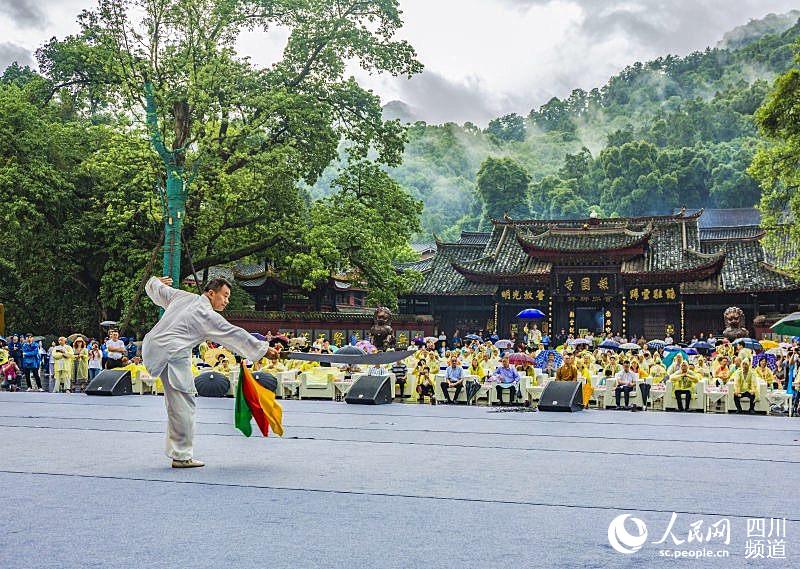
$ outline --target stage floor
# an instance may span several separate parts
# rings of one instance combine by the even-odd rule
[[[306,401],[284,401],[285,438],[244,437],[232,427],[232,399],[199,399],[196,457],[208,463],[204,469],[175,470],[163,454],[165,415],[161,396],[102,397],[2,392],[0,400],[0,514],[5,537],[0,542],[1,568],[172,567],[278,568],[347,567],[563,567],[676,566],[658,550],[709,550],[727,557],[702,558],[702,567],[799,566],[800,552],[797,477],[800,470],[800,421],[776,417],[589,410],[573,414],[495,412],[490,408],[397,404],[375,407]],[[609,522],[625,513],[641,520],[649,532],[640,552],[620,554],[609,543]],[[692,523],[700,521],[702,538],[712,524],[724,529],[723,517],[731,523],[729,545],[720,537],[687,543]],[[781,537],[771,518],[785,518],[784,560],[765,558],[782,552],[769,540]],[[765,520],[765,537],[748,535],[748,519]],[[659,545],[675,512],[672,534],[685,543],[676,546],[670,536]],[[745,560],[746,549],[757,554],[761,540],[764,559]],[[636,523],[628,519],[627,532],[638,535]],[[686,558],[678,563],[701,566]]]

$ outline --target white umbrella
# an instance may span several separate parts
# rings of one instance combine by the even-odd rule
[[[641,347],[637,344],[633,343],[624,343],[619,346],[619,349],[624,350],[639,350],[640,348]]]
[[[119,322],[107,320],[100,323],[100,326],[103,327],[107,327],[116,326],[118,323]]]

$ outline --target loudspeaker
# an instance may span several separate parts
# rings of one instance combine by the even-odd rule
[[[582,409],[582,383],[573,381],[550,381],[542,392],[540,398],[538,408],[541,411],[565,411],[570,412],[577,411]]]
[[[108,396],[115,395],[127,395],[132,394],[132,386],[130,372],[127,370],[103,370],[89,383],[85,391],[86,395],[104,395]]]
[[[365,404],[374,405],[391,403],[393,399],[391,391],[391,380],[390,376],[381,376],[361,375],[353,384],[345,396],[346,403],[353,404]]]

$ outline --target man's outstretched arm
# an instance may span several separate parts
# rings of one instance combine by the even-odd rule
[[[164,309],[177,297],[188,295],[194,296],[193,294],[176,288],[172,288],[173,280],[169,277],[159,277],[153,276],[148,281],[145,287],[145,291],[154,303]]]

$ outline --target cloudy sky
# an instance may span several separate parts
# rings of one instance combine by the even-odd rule
[[[554,96],[565,96],[575,87],[587,89],[600,85],[626,65],[671,53],[682,55],[715,44],[727,30],[772,12],[783,13],[800,6],[798,0],[517,0],[400,0],[405,23],[401,36],[413,43],[426,70],[412,80],[367,75],[354,65],[353,72],[363,84],[378,93],[384,102],[399,99],[410,105],[418,116],[431,122],[470,120],[484,125],[488,119],[509,112],[525,113]],[[33,64],[32,52],[48,38],[77,32],[75,17],[80,10],[94,6],[94,0],[0,0],[0,69],[13,60]],[[288,31],[280,30],[268,33],[251,33],[241,37],[240,50],[265,66],[280,56]]]

